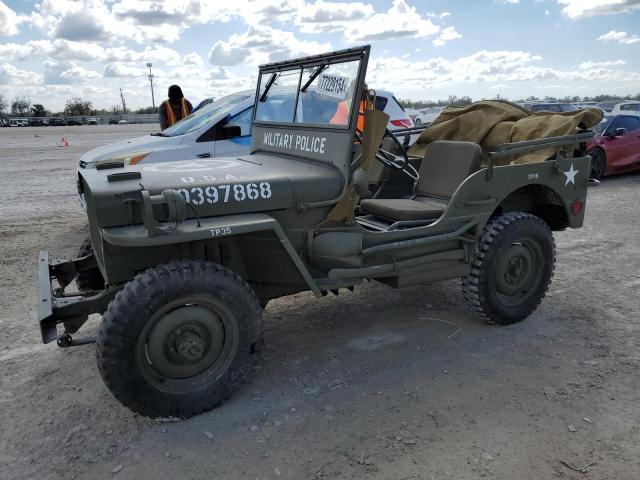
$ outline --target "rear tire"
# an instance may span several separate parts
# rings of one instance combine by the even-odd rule
[[[471,310],[489,323],[504,325],[515,323],[522,320],[534,311],[543,299],[550,284],[555,266],[555,244],[551,230],[543,220],[531,214],[519,212],[510,212],[492,219],[486,226],[475,246],[475,256],[469,276],[462,280],[463,294]]]
[[[607,160],[605,152],[599,148],[592,148],[588,153],[592,158],[591,162],[589,178],[598,180],[602,178],[606,169]]]
[[[96,267],[93,269],[81,272],[77,272],[76,277],[76,284],[79,292],[94,290],[103,290],[105,286],[104,279],[99,269]],[[77,258],[83,257],[88,255],[93,254],[93,250],[90,237],[86,237],[80,246],[77,254]]]
[[[250,366],[250,356],[261,335],[262,323],[262,310],[256,294],[241,278],[230,270],[217,264],[201,261],[178,261],[152,268],[138,275],[124,286],[107,308],[97,338],[97,364],[104,382],[113,395],[128,408],[144,416],[186,418],[218,406],[238,388],[245,378]]]

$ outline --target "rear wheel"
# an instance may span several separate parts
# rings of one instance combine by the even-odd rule
[[[506,325],[522,320],[537,308],[549,287],[555,266],[555,243],[551,231],[546,223],[536,216],[527,213],[513,212],[498,216],[488,223],[475,247],[475,256],[469,276],[462,280],[463,293],[468,304],[473,311],[484,319],[491,323]]]
[[[142,415],[153,417],[171,417],[185,418],[216,407],[232,394],[245,378],[250,362],[250,355],[261,334],[262,312],[258,299],[252,289],[236,274],[220,265],[201,261],[179,261],[147,270],[125,285],[110,304],[104,316],[97,340],[97,357],[99,370],[106,385],[114,396],[127,407]]]
[[[604,151],[598,148],[592,148],[588,153],[591,157],[590,178],[598,180],[601,179],[604,174],[606,167],[606,155]]]
[[[105,285],[104,279],[99,269],[96,267],[86,271],[77,272],[76,277],[76,284],[79,291],[100,290],[104,289]],[[93,250],[90,237],[86,237],[80,246],[77,254],[77,258],[84,257],[88,255],[93,254]]]

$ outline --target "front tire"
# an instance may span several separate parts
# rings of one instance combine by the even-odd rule
[[[531,214],[519,212],[511,212],[499,216],[491,220],[485,227],[483,233],[475,246],[475,256],[469,276],[463,279],[462,283],[464,296],[471,309],[482,318],[490,323],[505,325],[521,321],[534,311],[543,299],[550,284],[555,265],[555,244],[551,230],[543,220]]]
[[[591,156],[592,160],[591,159],[590,173],[589,178],[598,180],[601,179],[604,175],[606,169],[606,165],[607,161],[605,152],[599,148],[593,148],[587,153]]]
[[[218,406],[238,388],[246,376],[250,365],[250,356],[261,335],[262,313],[257,296],[243,280],[229,269],[213,263],[201,261],[178,261],[152,268],[140,274],[124,286],[107,308],[97,338],[97,360],[100,373],[107,387],[118,400],[132,410],[144,416],[186,418]]]
[[[98,267],[96,267],[86,271],[77,272],[76,277],[76,284],[79,291],[103,290],[105,286],[104,279]],[[77,259],[94,253],[93,250],[90,237],[86,237],[80,246],[77,255]]]

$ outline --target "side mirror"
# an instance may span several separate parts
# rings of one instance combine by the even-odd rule
[[[615,132],[615,136],[621,136],[626,134],[627,133],[627,129],[625,128],[616,128]]]
[[[236,124],[230,123],[221,127],[222,138],[229,139],[241,136],[241,127]]]

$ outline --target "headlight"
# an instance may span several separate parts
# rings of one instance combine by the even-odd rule
[[[130,165],[135,165],[142,161],[145,157],[151,153],[147,151],[143,152],[128,153],[120,155],[97,161],[96,163],[96,167],[99,168],[102,166],[109,164],[114,164],[122,162],[123,166]]]

